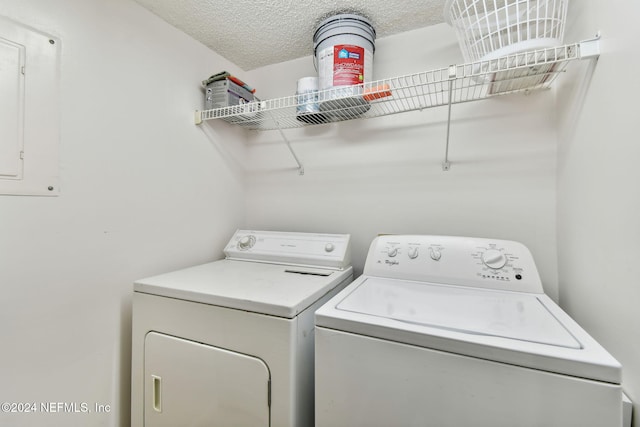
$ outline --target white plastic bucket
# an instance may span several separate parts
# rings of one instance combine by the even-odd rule
[[[320,108],[334,115],[350,114],[354,115],[361,114],[369,109],[369,105],[361,96],[362,86],[356,86],[372,80],[373,57],[375,50],[375,42],[376,32],[369,20],[361,16],[353,14],[337,14],[321,22],[314,33],[314,59],[318,74],[318,87],[320,91],[332,89],[341,89],[322,94],[320,101]],[[342,99],[333,101],[334,98],[341,98],[354,96],[356,97],[348,100]]]
[[[520,52],[558,46],[563,42],[568,2],[570,0],[447,0],[444,11],[445,21],[455,29],[465,61],[472,62],[489,60]]]

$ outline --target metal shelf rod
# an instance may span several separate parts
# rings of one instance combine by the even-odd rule
[[[442,165],[443,171],[449,171],[451,165],[448,159],[449,146],[450,136],[451,112],[452,108],[453,90],[454,80],[456,77],[456,68],[458,68],[454,65],[449,67],[449,90],[448,109],[448,113],[446,135],[446,140],[445,155],[444,160]]]

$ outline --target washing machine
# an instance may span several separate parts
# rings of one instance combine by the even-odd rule
[[[622,424],[621,365],[545,294],[531,252],[520,243],[502,240],[443,236],[389,236],[377,237],[370,246],[363,274],[316,312],[316,427],[463,426],[486,427],[616,427]]]
[[[313,425],[314,387],[314,311],[352,281],[349,235],[238,230],[224,249],[225,259],[136,281],[133,288],[132,355],[132,406],[131,423],[132,427],[189,426],[226,427],[304,427]]]

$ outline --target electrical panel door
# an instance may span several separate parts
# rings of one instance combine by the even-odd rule
[[[21,178],[22,172],[22,164],[21,155],[23,148],[24,104],[24,80],[25,46],[0,37],[0,175],[4,178]]]

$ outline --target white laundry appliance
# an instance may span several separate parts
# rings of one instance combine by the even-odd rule
[[[226,427],[305,427],[313,424],[314,311],[352,281],[349,235],[276,232],[238,230],[225,248],[225,259],[137,281],[134,285],[132,340],[132,427],[189,426]]]
[[[436,236],[389,236],[377,237],[370,247],[363,274],[316,312],[316,427],[390,427],[461,427],[619,427],[622,423],[621,365],[545,294],[533,259],[527,248],[517,242],[489,239]]]

